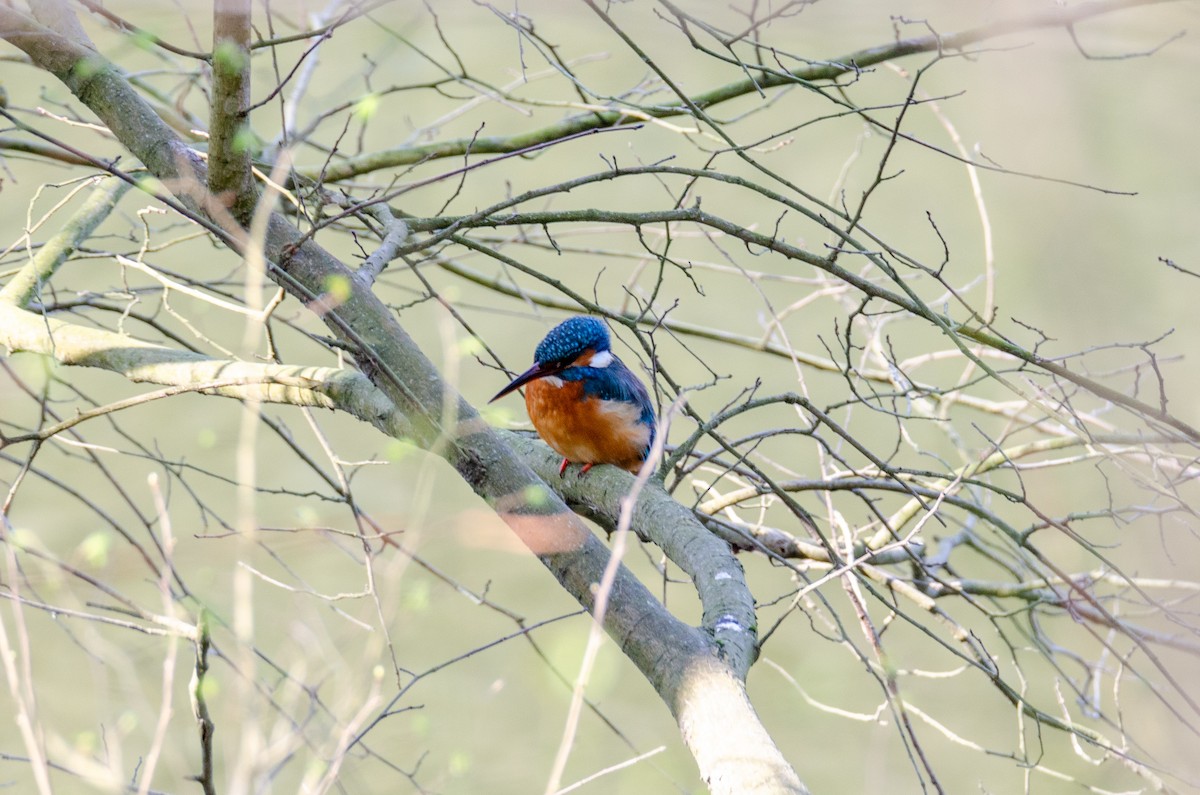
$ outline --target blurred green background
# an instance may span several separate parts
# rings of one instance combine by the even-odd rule
[[[186,394],[85,426],[89,446],[47,444],[9,510],[14,534],[153,609],[167,609],[118,525],[143,538],[153,507],[147,475],[158,473],[168,500],[177,560],[195,599],[226,620],[233,615],[235,571],[253,567],[256,658],[215,659],[211,684],[220,784],[243,752],[275,771],[262,791],[290,792],[319,777],[342,732],[389,701],[401,682],[427,671],[343,763],[334,792],[528,793],[545,787],[590,623],[578,614],[504,641],[521,627],[576,612],[577,607],[445,463],[344,417],[320,412],[315,422],[349,473],[356,502],[406,550],[385,548],[374,561],[378,601],[356,595],[368,587],[351,514],[273,432],[257,430],[259,543],[247,544],[220,525],[237,517],[233,472],[243,410],[233,402]],[[1200,20],[1196,3],[1165,3],[1103,16],[1075,30],[1088,59],[1062,29],[1026,31],[984,41],[970,57],[948,57],[923,76],[920,89],[939,103],[910,109],[905,131],[940,148],[953,148],[944,119],[971,154],[1017,173],[979,173],[995,257],[995,304],[1004,329],[1020,333],[1013,317],[1047,335],[1046,356],[1156,338],[1173,413],[1197,423],[1191,354],[1199,340],[1196,278],[1162,266],[1160,256],[1200,272],[1199,51],[1191,36],[1139,57]],[[530,130],[562,118],[571,87],[500,16],[518,10],[595,91],[623,93],[649,71],[583,4],[529,1],[503,8],[456,0],[425,5],[401,0],[349,25],[323,44],[300,115],[301,125],[326,108],[379,92],[368,125],[331,115],[313,136],[344,151]],[[199,756],[185,688],[193,661],[186,643],[25,608],[40,719],[50,756],[81,775],[56,775],[56,792],[120,791],[133,777],[161,715],[164,655],[175,642],[170,725],[152,787],[191,793]],[[750,675],[750,695],[780,746],[813,792],[921,791],[879,687],[845,645],[826,641],[822,621],[793,613]],[[1136,791],[1145,785],[1113,759],[1092,766],[1057,732],[1019,732],[1018,715],[983,678],[925,645],[921,630],[898,623],[887,630],[907,701],[946,729],[920,722],[918,732],[946,792]],[[586,693],[599,712],[585,712],[565,779],[570,782],[662,746],[662,753],[579,788],[582,793],[704,792],[669,713],[639,674],[607,640]],[[947,278],[982,304],[984,235],[965,168],[945,155],[902,141],[864,223],[874,234],[936,267],[948,246]],[[512,194],[598,170],[671,158],[695,168],[721,143],[650,124],[552,148],[413,191],[395,203],[417,215],[470,212]],[[827,101],[795,88],[735,129],[743,144],[793,123],[797,131],[756,154],[769,167],[818,197],[854,206],[888,141],[851,114],[801,126],[835,111]],[[673,319],[762,336],[769,303],[777,313],[814,290],[813,273],[768,256],[681,235],[671,255],[697,263],[692,277],[668,268],[659,302],[679,301]],[[814,61],[934,30],[944,34],[1057,7],[1052,2],[825,1],[773,23],[770,38]],[[640,247],[631,234],[582,225],[555,238],[571,255],[522,247],[520,260],[611,307],[651,278],[629,268]],[[466,333],[399,263],[382,280],[406,327],[474,405],[482,405],[506,380],[474,359]],[[510,369],[522,369],[559,312],[536,309],[431,268],[430,279]],[[711,380],[700,359],[727,379],[693,396],[703,416],[761,378],[766,392],[798,388],[793,364],[714,342],[692,340],[657,351],[681,384]],[[79,170],[4,153],[0,242],[13,246],[0,267],[5,274],[23,262],[22,232],[66,197]],[[608,11],[691,93],[740,79],[741,71],[696,52],[651,2],[613,4]],[[1147,757],[1183,792],[1200,779],[1195,733],[1172,722],[1136,680],[1122,683],[1120,718]],[[1152,525],[1097,536],[1130,573],[1196,580],[1195,524]],[[35,425],[41,407],[21,389],[64,379],[101,403],[139,390],[111,373],[56,370],[34,356],[16,355],[0,385],[0,417],[13,426]],[[63,87],[24,64],[0,62],[11,105],[48,132],[111,158],[118,146],[34,110],[67,116],[82,110]],[[186,297],[146,298],[163,320],[196,344],[240,350],[241,320]],[[176,45],[205,50],[211,36],[206,5],[129,3],[109,7]],[[186,78],[167,60],[89,19],[85,23],[106,56],[168,93]],[[239,296],[238,259],[199,238],[152,254],[157,264],[197,279],[223,277]],[[99,594],[33,556],[21,556],[28,598],[95,613]],[[1087,473],[1069,480],[1029,480],[1032,502],[1055,514],[1133,490]],[[154,282],[85,252],[55,279],[56,299]],[[514,88],[527,102],[469,101],[479,86],[387,93],[387,87],[441,78],[431,59],[448,62],[447,41],[472,75]],[[662,209],[672,193],[615,182],[559,197],[554,208]],[[823,356],[844,308],[829,300],[787,315],[786,331],[796,349]],[[905,76],[881,64],[854,86],[854,99],[890,121],[910,88]],[[682,618],[698,622],[695,600],[675,570],[664,584],[653,548],[632,550],[628,562]],[[136,251],[148,197],[131,192],[88,249]],[[785,609],[792,583],[764,558],[742,556],[768,628]],[[704,186],[703,208],[770,232],[779,209]],[[0,718],[0,785],[34,792],[16,722]],[[255,56],[256,100],[308,45],[302,42]],[[449,159],[356,178],[359,188],[417,181],[462,165]],[[899,360],[948,347],[934,332],[908,324],[889,337]],[[265,407],[329,470],[311,426],[298,412]],[[285,328],[277,341],[285,361],[328,365],[299,332]],[[814,226],[790,216],[779,227],[789,241],[820,252],[830,241]],[[799,473],[814,472],[816,451],[792,439],[768,447]],[[805,384],[818,406],[845,399],[843,379],[807,372]],[[735,7],[695,2],[683,6],[728,30],[745,23]],[[1084,656],[1104,653],[1066,617],[1046,621]],[[895,423],[859,416],[855,432],[889,450]],[[1164,649],[1165,664],[1196,695],[1194,657]],[[281,124],[276,105],[255,113],[254,132],[270,140]],[[279,19],[300,23],[320,5],[271,3]],[[524,410],[514,397],[486,416],[522,427]],[[854,623],[836,580],[821,588],[844,623]],[[1083,783],[1070,783],[1014,762],[1019,751]],[[302,330],[324,332],[293,300],[280,310]],[[0,478],[9,487],[27,450],[10,447]],[[728,120],[761,104],[750,95],[713,111]],[[1095,563],[1064,541],[1060,561],[1072,571]],[[360,253],[348,236],[321,241],[349,261]],[[1088,367],[1129,365],[1121,351],[1089,358]],[[190,233],[153,218],[155,242]],[[57,385],[50,392],[68,416],[79,400]],[[80,196],[30,236],[43,241]],[[1054,679],[1025,683],[1053,705]],[[204,117],[202,95],[183,91],[181,104]],[[910,73],[932,59],[918,54],[895,64]],[[299,150],[301,165],[320,165],[319,152]],[[0,716],[11,712],[8,690],[0,693]],[[18,612],[3,604],[10,635]],[[969,608],[943,605],[966,622]],[[861,506],[847,520],[870,521]],[[763,274],[754,284],[737,267]]]

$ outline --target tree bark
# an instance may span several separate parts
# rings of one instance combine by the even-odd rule
[[[610,556],[607,548],[466,401],[454,393],[385,306],[353,272],[310,239],[305,239],[281,215],[271,214],[262,243],[272,278],[319,314],[333,332],[354,351],[360,368],[407,420],[413,441],[445,458],[584,607],[594,609],[595,592]],[[705,609],[701,628],[690,627],[669,613],[625,567],[618,568],[603,626],[657,690],[677,719],[683,737],[714,793],[802,793],[806,789],[760,723],[742,684],[757,642],[752,598],[731,550],[698,526],[662,528],[674,552],[694,546],[706,552],[685,565],[696,582]],[[208,168],[136,93],[116,68],[66,28],[50,30],[10,7],[0,6],[0,34],[67,85],[191,212],[214,221],[231,247],[242,249],[243,231],[229,228],[223,205],[200,188],[208,183]],[[615,488],[628,488],[632,480],[622,472],[599,473]],[[335,298],[325,292],[334,281],[349,288]],[[234,205],[257,198],[251,193],[234,198]]]
[[[214,8],[213,56],[212,60],[213,80],[209,137],[208,189],[211,194],[229,207],[231,213],[242,226],[248,226],[255,206],[250,142],[251,132],[248,118],[251,87],[249,41],[251,8],[249,0],[215,0]]]

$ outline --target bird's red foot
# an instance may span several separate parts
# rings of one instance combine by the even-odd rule
[[[567,458],[563,458],[558,471],[560,478],[564,477],[564,474],[570,462]],[[589,471],[594,465],[594,463],[585,463],[578,474],[581,476]]]

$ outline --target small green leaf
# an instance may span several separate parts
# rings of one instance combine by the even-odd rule
[[[546,488],[539,484],[533,484],[525,488],[523,495],[526,503],[531,507],[541,507],[545,505],[549,502],[549,494]]]
[[[327,277],[325,281],[325,291],[333,300],[337,304],[343,303],[351,296],[352,288],[349,278],[343,275],[335,274]]]
[[[311,529],[317,527],[319,523],[320,517],[317,511],[311,507],[306,505],[300,505],[296,511],[298,524],[302,527]]]
[[[124,735],[129,735],[136,729],[139,723],[137,714],[131,710],[126,710],[119,715],[116,722],[118,730]]]
[[[10,532],[10,536],[14,545],[20,548],[37,548],[39,545],[38,535],[28,528],[19,527],[13,528]]]
[[[139,49],[146,51],[150,51],[154,49],[156,40],[155,36],[147,31],[139,30],[131,33],[129,37],[132,44]]]
[[[468,772],[471,767],[471,759],[468,753],[464,751],[456,751],[451,754],[448,765],[448,772],[455,777],[460,777]]]
[[[514,419],[516,415],[513,409],[509,405],[497,403],[498,404],[486,404],[479,407],[480,413],[484,420],[490,424],[495,426],[504,427],[508,426]]]
[[[213,52],[213,62],[214,68],[232,72],[240,71],[246,65],[246,55],[236,43],[228,40],[224,40],[218,43]]]
[[[112,545],[112,538],[106,531],[95,531],[85,537],[79,546],[79,552],[88,563],[94,567],[101,568],[107,564],[109,551]]]
[[[380,104],[380,97],[376,94],[368,94],[358,101],[355,105],[353,111],[354,116],[360,121],[365,122],[369,120],[378,111]]]
[[[409,441],[400,439],[390,439],[382,455],[390,462],[396,463],[403,460],[411,455],[416,448]]]
[[[247,125],[243,125],[238,130],[235,135],[232,143],[233,151],[237,153],[242,153],[249,152],[253,154],[258,154],[261,150],[261,140],[253,130]]]
[[[89,79],[99,73],[105,68],[106,64],[105,60],[98,56],[82,58],[75,65],[73,70],[76,77],[82,79]]]
[[[416,711],[410,713],[410,730],[419,738],[423,739],[428,738],[431,734],[432,722],[427,713]]]
[[[97,735],[94,731],[84,730],[75,735],[73,746],[75,752],[83,755],[90,756],[95,752],[99,744]]]
[[[485,350],[482,341],[474,336],[468,336],[459,341],[458,345],[460,353],[465,356],[471,356],[479,354]]]
[[[412,612],[422,612],[427,611],[431,603],[431,590],[429,582],[424,580],[412,580],[408,588],[404,590],[402,597],[402,604],[405,609]]]
[[[200,682],[200,695],[206,704],[219,695],[220,689],[218,680],[212,676],[205,676]]]
[[[167,192],[163,183],[155,177],[150,175],[143,175],[137,179],[137,185],[140,190],[153,195],[165,195]]]

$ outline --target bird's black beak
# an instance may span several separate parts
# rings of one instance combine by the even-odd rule
[[[512,392],[527,383],[536,379],[553,375],[562,371],[563,367],[554,364],[544,365],[535,363],[532,367],[514,379],[504,388],[488,401],[490,403]]]

